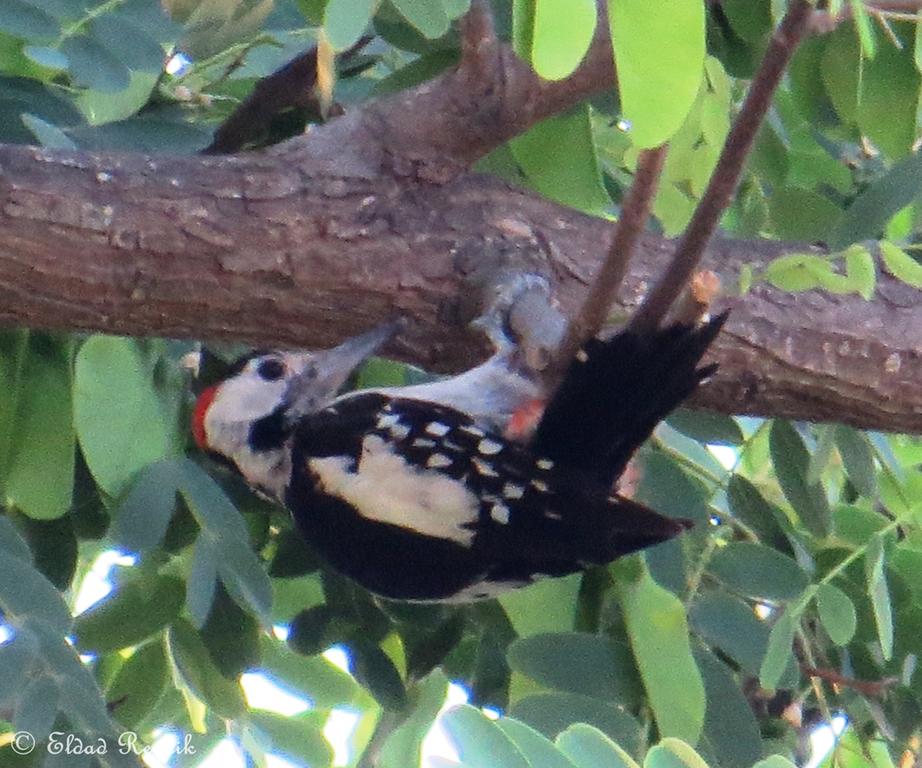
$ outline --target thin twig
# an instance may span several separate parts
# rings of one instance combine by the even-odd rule
[[[795,0],[776,30],[752,83],[741,110],[731,129],[707,188],[677,246],[671,261],[662,277],[649,293],[630,321],[630,327],[638,332],[648,331],[658,326],[682,291],[701,260],[720,219],[737,187],[744,165],[776,89],[795,51],[807,32],[814,6],[807,0]]]
[[[594,280],[589,292],[579,311],[569,322],[566,334],[557,354],[554,368],[557,375],[564,371],[581,346],[600,331],[605,322],[622,283],[637,244],[649,218],[652,205],[667,152],[667,144],[640,153],[634,179],[621,208],[621,213],[606,258]]]
[[[819,668],[801,663],[801,671],[808,676],[821,679],[835,686],[850,688],[865,696],[872,697],[880,697],[890,688],[899,683],[899,677],[886,677],[880,680],[860,680],[843,675],[836,670],[825,668]]]

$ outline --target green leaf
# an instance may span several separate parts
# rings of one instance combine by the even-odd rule
[[[699,750],[723,768],[749,768],[763,753],[761,736],[759,724],[746,697],[741,690],[739,682],[725,664],[708,651],[700,649],[694,654],[704,681],[707,700],[707,708],[703,732],[698,746]]]
[[[311,768],[327,768],[333,764],[333,749],[324,736],[322,728],[323,722],[318,712],[307,712],[294,716],[285,716],[272,712],[260,710],[251,710],[248,717],[253,726],[268,736],[272,751],[294,760]]]
[[[801,437],[789,422],[776,420],[772,424],[770,435],[770,449],[772,461],[783,493],[804,525],[814,536],[821,537],[828,535],[831,522],[831,515],[827,497],[823,488],[819,483],[809,484],[806,479],[809,462],[809,455]]]
[[[424,739],[432,724],[445,702],[449,681],[440,670],[436,670],[419,684],[412,715],[398,728],[390,734],[383,746],[377,764],[379,768],[403,768],[420,764],[420,750]]]
[[[559,752],[551,741],[544,736],[523,723],[507,718],[501,718],[495,725],[509,738],[525,758],[530,766],[540,766],[544,768],[576,768],[575,764]]]
[[[709,571],[734,591],[759,600],[782,601],[796,599],[803,591],[810,580],[794,559],[766,546],[753,542],[731,542],[716,551],[708,566]]]
[[[866,300],[871,300],[874,294],[877,278],[874,258],[867,249],[859,245],[853,245],[845,250],[844,255],[846,266],[846,274],[853,290],[857,292]]]
[[[19,698],[19,702],[13,717],[13,727],[16,731],[25,732],[29,734],[38,741],[42,741],[46,739],[51,731],[57,714],[60,691],[58,683],[49,675],[41,675],[32,678],[26,685]]]
[[[588,724],[625,747],[630,753],[638,750],[641,739],[641,724],[620,706],[589,697],[576,694],[553,692],[528,695],[516,701],[509,710],[509,715],[527,724],[549,738],[554,738],[576,723]]]
[[[128,549],[137,552],[144,552],[159,546],[163,540],[176,506],[176,494],[182,479],[181,467],[174,458],[148,464],[137,476],[128,493],[119,507],[112,538]]]
[[[744,437],[737,423],[732,417],[708,411],[700,411],[680,408],[669,415],[667,421],[671,427],[700,442],[710,444],[735,446],[742,445],[744,441]]]
[[[633,760],[627,752],[597,729],[585,724],[577,724],[572,726],[558,736],[556,742],[559,749],[579,768],[597,768],[602,765],[608,768],[639,768],[638,764]]]
[[[441,719],[442,724],[456,746],[465,768],[530,768],[529,763],[511,740],[478,710],[468,705],[462,705],[447,712]]]
[[[95,17],[89,26],[90,34],[93,40],[111,53],[115,59],[132,71],[139,71],[158,76],[163,69],[165,58],[163,47],[144,29],[138,27],[121,14],[110,13]]]
[[[169,682],[168,665],[162,641],[156,640],[137,649],[124,663],[111,683],[106,689],[106,699],[113,703],[113,715],[125,729],[134,729],[154,708],[167,689]]]
[[[213,603],[218,582],[218,555],[209,537],[200,535],[196,541],[193,552],[192,564],[186,586],[186,606],[192,622],[197,629],[201,629],[205,622]]]
[[[252,616],[244,612],[230,597],[225,589],[218,589],[216,593],[206,620],[200,630],[200,635],[215,665],[224,676],[231,679],[235,678],[259,664],[260,652],[259,626]]]
[[[772,755],[754,764],[751,768],[796,768],[794,764],[789,760],[779,755]]]
[[[893,648],[893,626],[891,602],[884,567],[884,540],[880,534],[876,534],[869,540],[867,550],[865,554],[865,571],[868,593],[871,600],[879,640],[883,657],[887,662],[892,658]]]
[[[0,517],[0,549],[3,550],[2,557],[14,557],[32,565],[32,553],[29,546],[19,531],[5,514]]]
[[[869,239],[877,239],[889,219],[915,200],[922,191],[922,153],[917,153],[897,163],[885,174],[876,180],[854,200],[844,216],[830,234],[828,240],[830,247],[839,249],[857,241]]]
[[[664,735],[676,735],[693,743],[697,741],[703,726],[706,703],[702,678],[692,656],[684,607],[677,597],[657,584],[645,569],[639,579],[633,581],[624,578],[629,569],[620,562],[615,564],[616,574],[616,590],[623,613],[631,645],[659,731]],[[663,664],[663,659],[670,659],[668,664]]]
[[[29,561],[16,557],[0,557],[0,603],[5,623],[20,627],[27,619],[40,620],[52,630],[62,635],[70,629],[72,621],[71,614],[60,594],[48,580]]]
[[[18,451],[19,433],[17,426],[19,402],[22,398],[22,375],[26,360],[30,353],[30,332],[26,330],[0,330],[0,407],[0,463],[0,490],[4,486],[14,445]]]
[[[771,690],[776,688],[793,654],[792,649],[794,637],[799,617],[793,616],[789,609],[785,609],[777,619],[770,632],[767,650],[760,669],[759,678],[761,687]]]
[[[776,189],[769,200],[769,205],[775,232],[779,238],[808,241],[825,240],[829,232],[840,220],[842,213],[841,209],[824,195],[798,187],[789,186]]]
[[[74,627],[76,643],[82,652],[105,653],[136,645],[158,632],[175,619],[182,607],[185,592],[183,581],[173,576],[159,575],[154,578],[137,578],[123,584],[108,596],[77,617]]]
[[[267,627],[270,623],[270,610],[272,598],[272,585],[260,561],[249,545],[249,533],[243,518],[214,480],[190,459],[181,460],[182,479],[180,491],[190,510],[205,534],[209,535],[209,545],[213,548],[219,575],[226,588],[239,605],[248,606]]]
[[[839,646],[845,646],[851,641],[855,634],[857,623],[855,607],[849,597],[841,590],[829,583],[822,583],[817,586],[816,601],[817,607],[822,624],[833,643]]]
[[[759,620],[750,606],[737,598],[716,590],[700,596],[689,608],[689,620],[696,633],[708,644],[719,649],[751,675],[758,675],[766,650],[770,628],[764,621]]]
[[[523,637],[544,632],[553,632],[570,630],[574,623],[581,576],[575,575],[566,578],[541,580],[527,588],[509,591],[499,597],[499,601],[517,634]]]
[[[72,423],[70,367],[68,350],[43,345],[38,347],[33,339],[21,372],[17,415],[14,428],[17,442],[11,454],[5,492],[11,504],[32,518],[47,520],[62,517],[70,507],[73,495],[75,444]]]
[[[23,518],[22,523],[24,533],[34,554],[34,563],[37,569],[45,575],[58,590],[65,591],[69,588],[77,566],[78,545],[73,526],[73,517],[68,515],[54,520],[42,521]]]
[[[664,738],[659,744],[651,748],[644,759],[644,768],[709,768],[707,764],[693,748],[683,741],[675,738]]]
[[[448,32],[450,20],[442,0],[391,0],[392,4],[408,22],[427,38],[432,39],[440,38]]]
[[[547,80],[560,80],[571,74],[583,59],[593,38],[597,20],[596,3],[592,0],[536,0],[531,55],[532,63],[537,74]]]
[[[850,481],[857,491],[867,498],[873,499],[877,498],[878,490],[873,450],[869,440],[865,434],[844,425],[836,425],[835,430],[835,436],[836,444]]]
[[[761,542],[778,550],[791,551],[786,532],[791,526],[783,512],[764,498],[757,487],[742,475],[735,474],[730,479],[727,489],[727,498],[729,507],[732,514],[756,532]]]
[[[76,146],[63,130],[52,124],[30,113],[23,113],[21,117],[23,123],[32,133],[43,147],[54,149],[76,150]]]
[[[195,134],[205,135],[204,130],[195,126],[157,121],[153,113],[134,117],[150,100],[152,92],[157,83],[158,75],[143,71],[129,71],[129,85],[115,93],[95,90],[84,90],[76,97],[75,101],[89,126],[78,126],[69,131],[69,136],[82,148],[103,146],[107,148],[119,146],[139,151],[163,152],[169,147],[173,154],[188,152],[187,145]],[[158,129],[160,135],[151,141],[151,134]],[[207,141],[196,146],[200,149]],[[94,141],[93,136],[103,139]],[[115,124],[99,128],[108,123]]]
[[[69,60],[69,72],[77,84],[90,89],[107,93],[119,92],[130,85],[129,69],[95,39],[87,35],[77,35],[65,39],[61,45],[61,51]]]
[[[0,28],[6,33],[27,40],[39,42],[46,41],[51,41],[60,34],[60,28],[58,22],[43,10],[21,0],[4,0],[0,5]]]
[[[510,142],[512,153],[533,188],[544,196],[587,213],[602,214],[611,207],[611,201],[603,185],[587,106],[580,106],[564,114],[547,118]],[[565,145],[567,152],[559,151]]]
[[[378,644],[364,639],[352,641],[350,647],[353,663],[353,676],[375,699],[386,710],[394,709],[401,710],[406,706],[407,692],[400,674],[391,658],[386,654]]]
[[[642,148],[657,146],[672,137],[682,125],[698,94],[705,58],[705,23],[704,4],[697,0],[620,0],[608,6],[610,27],[614,50],[620,98],[625,117],[631,122],[631,135],[635,145]]]
[[[350,675],[335,666],[322,656],[308,657],[296,655],[288,650],[285,644],[272,637],[264,635],[261,639],[261,670],[279,684],[310,700],[316,708],[330,708],[351,703],[357,698],[361,689]]]
[[[640,684],[629,649],[611,639],[586,633],[563,632],[535,635],[516,640],[508,647],[507,658],[511,668],[548,688],[586,695],[631,706],[639,702]]]
[[[134,341],[120,337],[92,336],[82,346],[76,359],[74,393],[74,416],[77,433],[87,465],[100,487],[113,497],[119,495],[137,471],[149,463],[162,458],[177,449],[176,414],[168,412],[154,387],[151,368]]]
[[[834,293],[846,293],[856,290],[849,278],[838,273],[827,256],[804,253],[792,253],[774,259],[764,268],[763,277],[774,286],[787,291],[796,292],[821,288]]]
[[[0,676],[0,703],[7,705],[14,701],[21,693],[31,675],[36,655],[39,650],[34,638],[28,632],[17,632],[11,639],[0,645],[0,664],[3,672]]]
[[[818,437],[817,446],[813,454],[811,454],[805,479],[808,484],[814,484],[820,482],[822,475],[829,463],[835,443],[835,425],[825,424],[817,426],[815,431]]]
[[[873,59],[877,51],[877,43],[872,24],[866,7],[861,0],[849,0],[849,4],[852,12],[856,29],[858,33],[862,54],[869,59]]]
[[[27,621],[22,631],[31,633],[38,641],[45,668],[60,684],[59,710],[76,730],[88,733],[112,733],[113,727],[100,691],[90,670],[78,657],[75,649],[56,628],[42,621]]]
[[[357,42],[368,26],[373,15],[377,3],[373,0],[327,0],[323,15],[323,26],[329,41],[335,51],[344,51]]]
[[[898,279],[922,291],[922,264],[896,245],[888,241],[881,241],[879,244],[881,256],[888,272]]]
[[[214,664],[201,638],[192,625],[179,618],[173,623],[168,632],[169,651],[174,664],[185,682],[195,695],[211,707],[215,713],[223,717],[232,719],[242,716],[247,710],[245,698],[238,682],[229,680],[223,676]]]

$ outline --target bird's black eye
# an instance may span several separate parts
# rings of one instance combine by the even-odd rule
[[[281,378],[285,372],[285,365],[279,359],[270,358],[260,362],[257,369],[257,373],[263,380],[270,381],[275,381]]]

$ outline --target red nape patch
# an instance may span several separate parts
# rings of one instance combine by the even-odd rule
[[[204,423],[207,412],[217,393],[219,385],[215,385],[207,388],[199,395],[193,412],[191,428],[194,439],[197,445],[203,450],[208,450],[208,446]]]
[[[504,435],[507,439],[519,442],[525,442],[531,438],[539,423],[547,403],[544,399],[535,398],[527,401],[514,412],[506,426]]]

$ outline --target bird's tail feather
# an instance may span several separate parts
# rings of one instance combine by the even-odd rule
[[[584,551],[592,563],[605,564],[616,558],[647,548],[671,539],[692,527],[693,521],[682,518],[672,518],[661,515],[641,504],[620,496],[614,496],[609,499],[604,520],[592,521],[585,544]]]
[[[561,385],[548,405],[534,435],[532,446],[536,453],[566,464],[588,470],[597,480],[609,485],[621,475],[634,452],[651,434],[657,423],[693,392],[701,381],[716,371],[716,365],[699,367],[700,360],[724,324],[728,313],[724,313],[707,322],[696,326],[674,325],[642,335],[625,329],[606,341],[590,340],[570,367]]]

